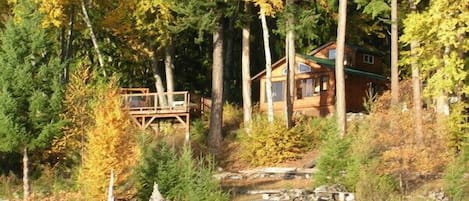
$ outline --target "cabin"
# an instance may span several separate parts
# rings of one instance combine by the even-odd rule
[[[335,108],[335,64],[336,46],[335,42],[330,42],[319,47],[308,54],[296,54],[295,63],[296,61],[293,112],[310,116],[326,116],[333,113]],[[378,93],[382,91],[386,88],[387,78],[382,75],[383,69],[383,54],[352,45],[346,45],[344,59],[345,69],[346,101],[346,106],[347,112],[359,112],[364,110],[363,103],[369,92]],[[272,96],[275,112],[284,112],[286,92],[286,73],[287,75],[286,61],[285,57],[272,64]],[[260,87],[259,105],[261,111],[266,111],[267,107],[266,94],[266,73],[265,70],[252,77],[252,81],[259,81]]]

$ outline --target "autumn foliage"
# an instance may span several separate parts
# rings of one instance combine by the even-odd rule
[[[107,188],[109,183],[111,170],[114,175],[115,197],[125,197],[134,193],[132,188],[127,184],[129,177],[138,157],[138,153],[135,138],[129,117],[121,108],[121,103],[119,93],[114,80],[99,89],[98,98],[93,109],[93,115],[95,120],[95,124],[86,134],[87,143],[85,147],[84,160],[80,170],[78,181],[81,190],[86,200],[105,200],[107,193]]]
[[[64,104],[64,111],[61,117],[67,122],[63,129],[63,135],[53,140],[52,147],[50,154],[58,156],[60,161],[67,163],[67,162],[76,163],[80,161],[85,139],[86,131],[94,124],[91,103],[94,98],[93,89],[92,85],[90,83],[92,79],[92,73],[89,66],[83,64],[78,66],[76,70],[71,74],[69,83],[66,89]]]

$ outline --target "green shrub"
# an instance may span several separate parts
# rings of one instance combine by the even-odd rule
[[[376,168],[372,166],[370,167],[363,167],[362,171],[360,171],[359,176],[359,180],[357,180],[355,191],[357,200],[378,201],[385,201],[398,200],[398,196],[396,193],[397,185],[395,181],[392,176],[386,175],[379,175],[375,173],[374,168]]]
[[[209,128],[208,122],[203,120],[204,119],[199,118],[192,121],[190,129],[191,136],[191,140],[199,146],[205,147],[206,145],[206,139],[208,134]]]
[[[222,192],[217,181],[212,177],[213,171],[213,166],[210,160],[194,160],[190,149],[185,147],[180,155],[163,143],[152,143],[143,150],[143,158],[142,162],[136,171],[138,183],[138,196],[139,200],[148,200],[152,193],[154,181],[158,184],[161,194],[167,199],[177,201],[200,201],[204,200],[211,201],[219,201],[228,200],[228,195]]]
[[[464,176],[469,170],[469,162],[468,158],[462,155],[459,157],[448,166],[445,172],[444,177],[445,192],[450,196],[451,200],[456,201],[461,201],[469,199],[469,191],[468,193],[469,184],[468,179]]]
[[[308,144],[304,145],[311,148],[318,148],[324,140],[325,141],[330,135],[336,135],[338,130],[337,131],[336,119],[333,117],[327,117],[325,118],[307,118],[299,120],[294,128],[305,128],[300,132],[304,134],[305,138],[304,142]]]
[[[314,185],[316,186],[328,184],[341,184],[343,185],[347,183],[346,171],[350,162],[349,148],[351,143],[350,138],[347,137],[341,138],[337,135],[330,135],[321,147],[321,152],[319,157],[317,163],[318,172],[313,176],[314,180]]]

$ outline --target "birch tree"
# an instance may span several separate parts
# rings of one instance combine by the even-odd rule
[[[267,111],[268,122],[273,122],[274,118],[273,106],[272,93],[272,81],[271,83],[272,75],[272,70],[271,55],[269,41],[269,31],[266,19],[266,15],[270,16],[275,14],[279,10],[283,9],[283,2],[280,0],[248,0],[253,2],[260,8],[259,15],[261,20],[263,36],[264,48],[265,57],[266,65],[265,64],[266,72],[266,81],[265,85],[266,89]]]
[[[339,129],[340,135],[344,136],[346,132],[346,109],[345,90],[344,67],[344,62],[345,40],[346,25],[347,7],[347,0],[339,0],[339,17],[337,31],[337,41],[335,65],[336,87],[336,107],[337,121]]]
[[[252,116],[251,84],[250,65],[250,38],[251,30],[250,25],[251,23],[249,18],[244,23],[242,30],[242,83],[243,105],[243,116],[245,128],[250,128],[250,123]],[[244,2],[244,10],[248,16],[250,13],[250,6],[248,2]]]
[[[104,59],[99,46],[97,39],[92,23],[88,14],[88,8],[87,8],[85,3],[84,0],[81,0],[80,4],[82,12],[84,22],[88,28],[91,40],[98,59],[98,63],[100,67],[101,67],[103,71],[103,75],[106,76],[106,71],[104,68],[105,64],[104,63]]]

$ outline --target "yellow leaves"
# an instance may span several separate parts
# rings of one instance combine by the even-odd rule
[[[275,15],[275,13],[283,9],[283,1],[281,0],[244,0],[250,2],[254,2],[255,5],[260,7],[260,12],[266,15],[267,16],[271,16]]]
[[[44,21],[43,19],[42,25],[46,27],[51,26],[59,27],[63,25],[67,18],[67,14],[64,13],[69,6],[75,1],[71,0],[35,0],[35,2],[39,4],[39,11],[45,14]]]
[[[438,96],[442,93],[460,93],[465,91],[453,86],[455,86],[467,79],[467,67],[464,66],[464,58],[459,56],[453,56],[469,50],[469,41],[464,39],[469,33],[469,14],[468,0],[457,0],[453,1],[441,0],[435,0],[430,2],[428,9],[418,13],[409,14],[404,21],[404,34],[400,40],[406,44],[413,42],[418,42],[419,46],[416,50],[418,52],[417,56],[412,56],[407,53],[403,55],[402,63],[408,65],[413,62],[419,65],[422,73],[422,77],[426,79],[427,85],[425,89],[425,95],[432,97]]]
[[[107,86],[100,89],[94,109],[93,115],[95,123],[86,134],[87,141],[83,164],[80,170],[79,183],[87,200],[105,200],[107,186],[109,181],[109,175],[112,169],[115,176],[115,184],[118,187],[115,191],[117,197],[126,197],[133,193],[134,188],[122,188],[128,180],[131,173],[131,169],[136,163],[139,153],[136,146],[136,142],[129,116],[121,110],[121,102],[119,94],[115,84],[117,82],[113,79]]]
[[[92,114],[90,104],[93,99],[93,93],[92,89],[87,82],[92,78],[92,75],[89,66],[83,64],[78,66],[77,69],[71,74],[70,81],[67,86],[65,94],[64,107],[64,113],[60,116],[68,123],[64,129],[64,136],[53,140],[51,153],[61,155],[66,158],[78,158],[80,150],[82,150],[84,137],[87,130],[93,123],[91,116]]]
[[[273,123],[268,122],[266,118],[258,117],[252,122],[250,134],[243,134],[241,141],[241,158],[253,165],[263,165],[279,163],[288,160],[297,158],[300,154],[308,148],[307,144],[313,144],[311,137],[311,133],[306,132],[300,127],[305,126],[299,123],[295,128],[289,129],[286,128],[283,121],[279,119],[275,119]],[[306,120],[305,122],[300,122],[303,124],[307,124]]]
[[[157,0],[155,1],[140,1],[136,4],[136,8],[133,16],[136,22],[136,28],[143,32],[147,35],[152,37],[156,37],[156,41],[166,44],[170,38],[169,28],[170,24],[174,22],[174,17],[172,13],[171,8],[173,6],[173,2],[168,0]]]

